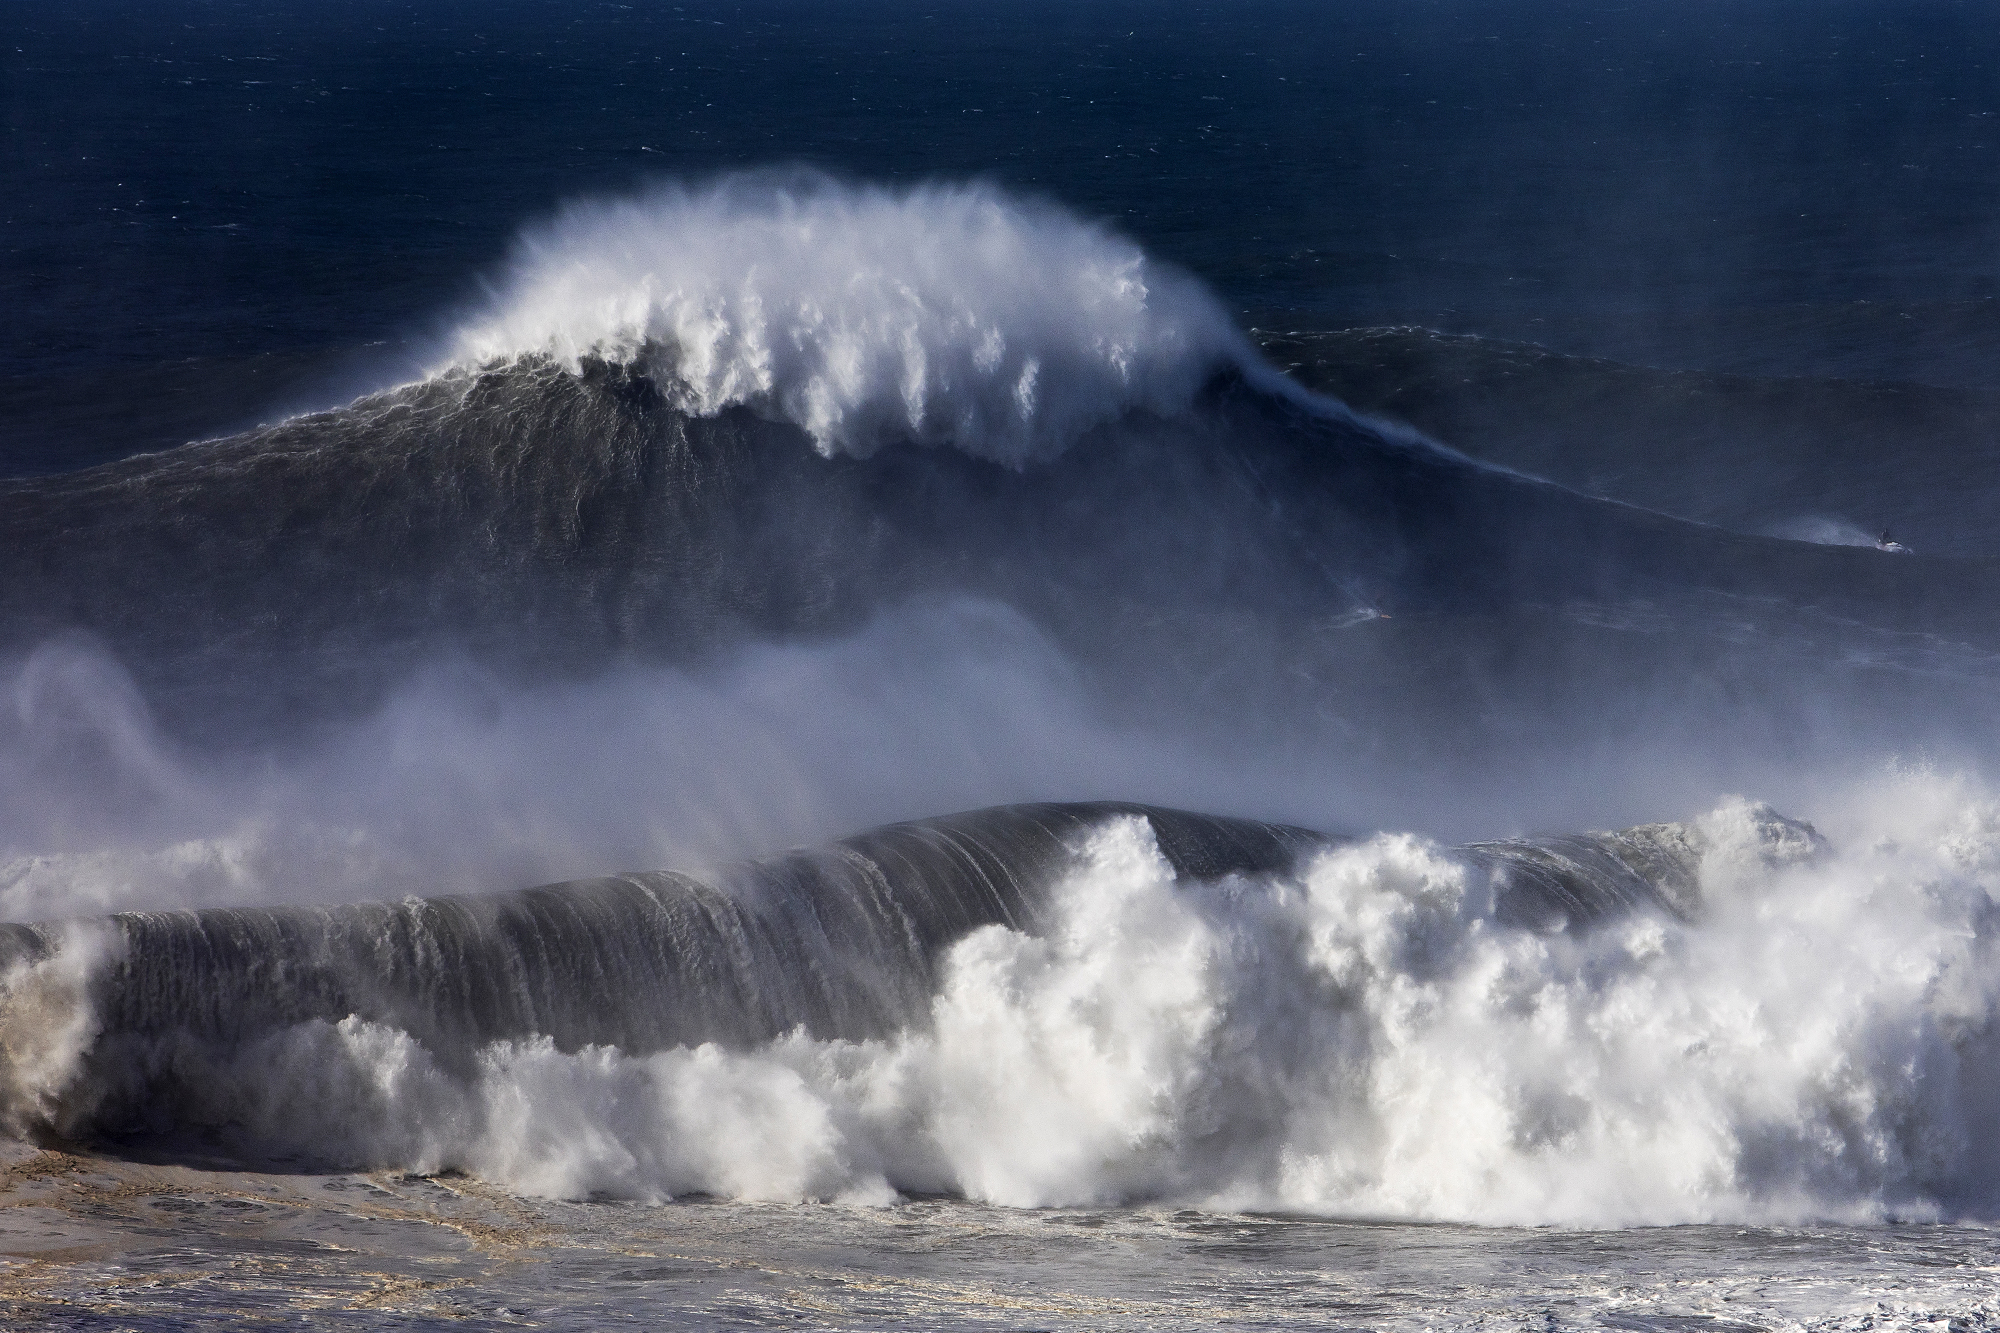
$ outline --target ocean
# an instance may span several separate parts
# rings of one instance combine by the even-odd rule
[[[599,4],[84,0],[6,12],[0,226],[0,1320],[25,1328],[361,1327],[1617,1329],[1656,1333],[2000,1327],[2000,694],[2000,14],[1980,3],[1637,0]]]

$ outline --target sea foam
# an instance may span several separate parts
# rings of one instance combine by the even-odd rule
[[[985,184],[935,184],[900,190],[852,185],[812,173],[757,173],[723,178],[704,187],[664,185],[638,198],[575,204],[522,240],[492,306],[455,334],[450,364],[463,368],[544,356],[576,370],[592,360],[631,365],[653,377],[677,408],[705,416],[740,406],[802,427],[822,452],[864,455],[890,442],[947,443],[998,462],[1019,463],[1059,451],[1088,430],[1134,410],[1178,412],[1219,364],[1255,360],[1224,311],[1200,284],[1099,225]]]
[[[1990,1142],[2000,1117],[1991,1031],[2000,989],[1991,877],[2000,860],[2000,816],[1976,786],[1919,773],[1882,780],[1856,806],[1867,813],[1828,842],[1752,803],[1731,800],[1680,830],[1700,861],[1690,916],[1642,911],[1582,929],[1531,932],[1496,921],[1497,882],[1482,859],[1402,833],[1329,848],[1290,873],[1178,878],[1143,817],[1109,818],[1080,844],[1044,930],[985,925],[950,946],[924,1018],[877,1039],[817,1039],[800,1029],[753,1045],[707,1043],[639,1053],[532,1038],[491,1042],[465,1058],[360,1017],[296,1024],[238,1046],[179,1045],[180,1120],[321,1160],[429,1171],[460,1168],[530,1194],[658,1199],[696,1192],[752,1199],[887,1202],[901,1193],[941,1191],[1012,1206],[1174,1203],[1366,1217],[1584,1225],[1917,1218],[1988,1213],[2000,1197]],[[61,1098],[53,1053],[33,1068],[37,1098]]]

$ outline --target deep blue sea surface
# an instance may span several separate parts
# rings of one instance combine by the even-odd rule
[[[1109,221],[1157,255],[1192,269],[1249,318],[1316,327],[1407,324],[1505,337],[1650,365],[2000,387],[2000,32],[1981,3],[1410,3],[805,4],[127,4],[13,7],[4,46],[7,202],[0,230],[6,468],[46,472],[229,427],[353,384],[474,299],[522,225],[572,198],[742,167],[802,161],[872,181],[991,178]]]

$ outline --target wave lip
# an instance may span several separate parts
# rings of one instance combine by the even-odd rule
[[[846,184],[815,172],[733,174],[701,188],[669,184],[637,199],[574,205],[520,244],[500,295],[488,311],[457,331],[452,356],[456,369],[546,357],[575,371],[594,361],[639,367],[666,387],[673,406],[702,417],[740,406],[802,427],[823,453],[864,455],[889,442],[949,443],[980,457],[1017,464],[1058,452],[1086,431],[1135,410],[1180,412],[1217,366],[1254,360],[1223,309],[1196,280],[1148,258],[1138,246],[1053,206],[1024,201],[987,184],[925,185],[902,191]]]

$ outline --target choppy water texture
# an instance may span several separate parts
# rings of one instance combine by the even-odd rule
[[[1763,1329],[1986,1328],[1996,1319],[1996,1245],[1988,1230],[1950,1227],[1761,1229],[1698,1227],[1592,1232],[1417,1226],[1146,1209],[1013,1211],[940,1199],[886,1209],[804,1208],[697,1200],[661,1207],[523,1200],[461,1176],[241,1174],[50,1152],[9,1166],[0,1240],[7,1253],[0,1308],[24,1326],[58,1328],[247,1326],[305,1320],[335,1327],[592,1328],[623,1321],[691,1328],[827,1327],[832,1328],[1606,1328],[1661,1333]]]

